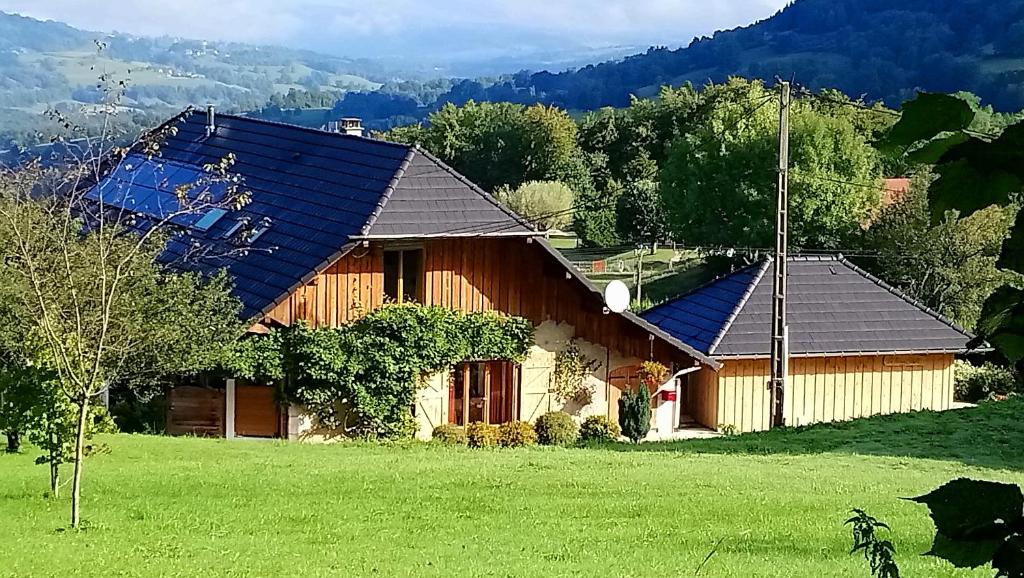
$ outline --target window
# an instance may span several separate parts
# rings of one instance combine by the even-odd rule
[[[400,303],[413,301],[422,302],[423,276],[423,249],[403,249],[401,250],[385,250],[384,255],[384,293],[386,298],[392,301]]]

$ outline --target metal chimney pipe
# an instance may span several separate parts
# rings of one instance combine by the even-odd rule
[[[208,137],[215,133],[216,129],[215,118],[215,108],[212,104],[207,106],[207,115],[206,136]]]

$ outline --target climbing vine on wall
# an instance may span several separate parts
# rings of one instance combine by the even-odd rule
[[[556,353],[552,379],[554,393],[561,402],[572,401],[583,407],[593,402],[594,387],[587,383],[587,378],[598,365],[597,361],[589,358],[583,353],[575,341],[570,341],[563,349]]]
[[[386,306],[342,327],[314,329],[301,324],[240,341],[224,366],[226,370],[246,379],[281,385],[287,399],[305,406],[323,427],[334,429],[344,428],[350,435],[390,438],[409,436],[415,429],[410,409],[415,403],[416,391],[428,376],[445,370],[462,361],[483,360],[524,361],[533,342],[533,326],[526,319],[495,313],[465,313],[440,307],[402,304]]]

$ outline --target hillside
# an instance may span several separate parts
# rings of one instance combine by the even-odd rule
[[[695,39],[688,47],[676,50],[654,49],[626,59],[559,74],[535,73],[520,88],[536,94],[540,99],[574,109],[590,109],[604,105],[625,106],[630,94],[651,95],[662,85],[723,80],[730,75],[768,79],[779,76],[813,88],[836,87],[849,94],[896,105],[912,95],[915,89],[948,92],[968,89],[1002,110],[1017,110],[1024,107],[1024,0],[798,0],[774,16],[744,28],[714,33],[713,37]]]
[[[131,80],[123,104],[129,112],[147,112],[158,117],[189,104],[215,103],[227,109],[248,110],[263,106],[273,95],[286,93],[290,89],[332,92],[338,97],[350,90],[375,90],[386,72],[374,63],[282,48],[170,38],[146,38],[124,34],[83,31],[57,22],[45,22],[0,12],[0,149],[6,140],[31,141],[33,132],[40,128],[40,112],[55,106],[72,110],[101,98],[96,86],[98,74],[105,73]]]
[[[768,79],[782,76],[810,89],[837,88],[850,95],[897,106],[920,90],[943,92],[971,91],[1000,111],[1016,111],[1024,108],[1024,0],[797,0],[776,15],[751,25],[696,39],[683,49],[651,48],[644,53],[560,73],[523,71],[499,77],[448,81],[442,86],[410,82],[386,85],[373,94],[354,93],[315,114],[315,118],[341,113],[361,116],[372,126],[389,126],[421,120],[447,102],[460,105],[470,100],[552,104],[577,112],[608,106],[627,106],[631,95],[654,96],[662,85],[719,83],[731,76]],[[261,113],[268,118],[302,123],[303,117],[289,111],[271,110]]]

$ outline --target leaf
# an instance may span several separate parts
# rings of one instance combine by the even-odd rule
[[[985,565],[990,562],[1002,542],[998,539],[980,540],[954,540],[941,533],[936,533],[931,549],[923,555],[936,557],[946,560],[955,566],[961,568],[973,568]]]
[[[1010,361],[1015,363],[1024,358],[1024,290],[1003,286],[996,290],[985,302],[977,327],[978,333],[992,345],[999,349]]]
[[[928,506],[938,533],[952,540],[984,541],[992,539],[1001,540],[1010,533],[1010,526],[1019,522],[1024,515],[1024,497],[1018,485],[961,478],[949,482],[928,494],[910,499]]]
[[[1019,535],[1014,535],[1009,538],[1000,546],[991,559],[993,568],[998,571],[997,576],[1017,577],[1024,576],[1024,539]]]
[[[967,142],[972,138],[964,132],[951,132],[931,140],[920,146],[915,148],[908,153],[908,158],[912,161],[918,163],[931,165],[936,163],[951,149],[956,146]]]
[[[938,223],[944,218],[947,211],[958,211],[961,217],[965,217],[977,211],[993,205],[1004,205],[1010,202],[1010,194],[1024,188],[1024,183],[1014,174],[995,170],[987,172],[973,164],[967,158],[938,165],[935,170],[939,177],[929,188],[929,203],[933,223]]]
[[[1011,230],[1009,236],[1003,243],[1001,253],[996,267],[1007,270],[1024,273],[1024,211],[1019,211],[1016,217],[1014,225]]]
[[[879,149],[892,152],[907,148],[920,141],[929,140],[944,132],[957,132],[968,128],[975,117],[975,112],[967,101],[957,96],[921,92],[914,100],[904,103],[900,120],[895,124],[879,145]]]

